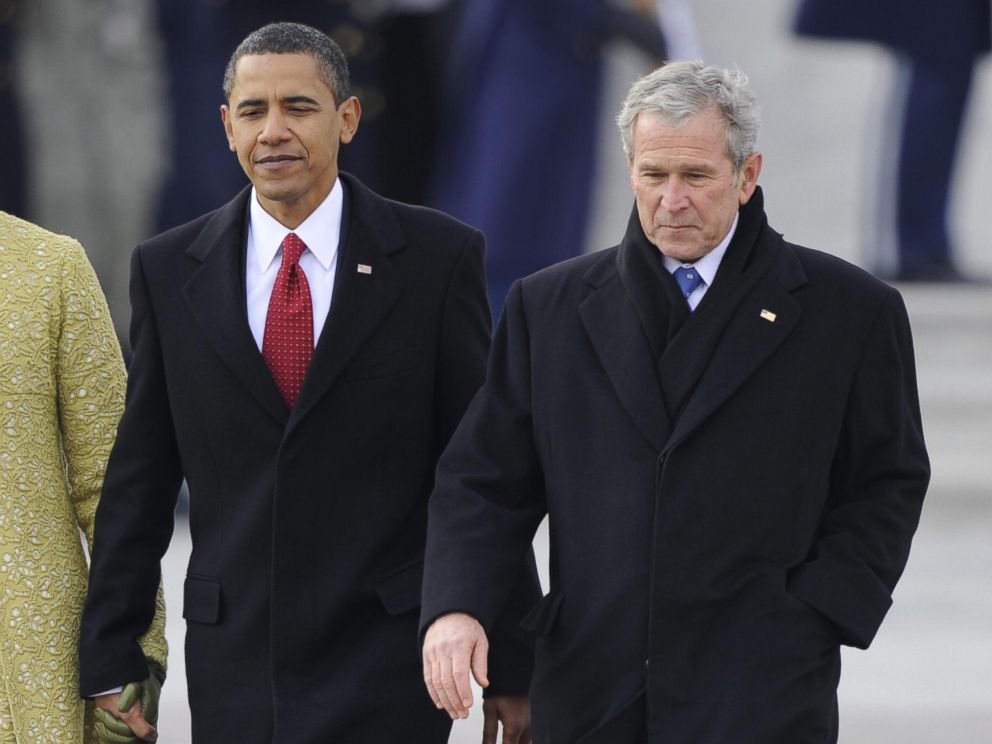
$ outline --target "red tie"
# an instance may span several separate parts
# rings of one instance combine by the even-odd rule
[[[306,246],[295,233],[289,233],[282,243],[282,260],[271,295],[264,331],[262,353],[278,387],[290,408],[294,406],[305,376],[313,351],[313,325],[311,297],[306,276],[299,264],[299,260]]]

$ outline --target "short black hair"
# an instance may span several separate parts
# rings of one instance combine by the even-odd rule
[[[246,55],[281,54],[301,53],[310,55],[317,61],[320,79],[331,90],[336,106],[351,96],[350,77],[346,57],[336,42],[320,30],[303,24],[288,22],[277,22],[261,27],[247,36],[234,51],[226,67],[223,80],[223,94],[228,103],[233,89],[237,62]]]

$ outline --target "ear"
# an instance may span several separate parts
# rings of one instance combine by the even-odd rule
[[[340,135],[340,141],[345,144],[349,143],[354,137],[357,132],[361,115],[361,106],[359,101],[354,95],[346,99],[338,108],[338,112],[342,123]]]
[[[763,160],[763,155],[759,152],[754,152],[746,158],[741,168],[741,182],[739,194],[739,204],[743,205],[749,201],[757,185],[757,181],[761,171]]]
[[[229,107],[225,104],[220,106],[220,113],[226,136],[229,144],[229,148],[232,152],[236,152],[235,139],[234,139],[231,116],[232,117]]]

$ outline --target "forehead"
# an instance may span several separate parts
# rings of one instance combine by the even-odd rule
[[[270,93],[287,94],[307,92],[311,94],[322,92],[331,93],[320,77],[318,60],[311,55],[303,53],[273,54],[246,55],[240,58],[235,67],[232,98],[251,97],[259,97]]]
[[[679,157],[698,158],[714,161],[730,158],[727,148],[725,121],[716,109],[706,109],[678,123],[673,123],[656,112],[641,113],[636,119],[633,134],[633,150],[635,159],[665,157]]]

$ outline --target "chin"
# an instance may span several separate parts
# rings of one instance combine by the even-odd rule
[[[256,189],[261,196],[268,200],[275,202],[281,202],[291,200],[296,194],[296,190],[286,187],[275,187],[271,184],[261,183],[255,185]]]
[[[654,241],[661,251],[665,256],[683,262],[693,262],[699,259],[706,252],[701,250],[698,246],[685,246],[672,243],[661,238]]]

